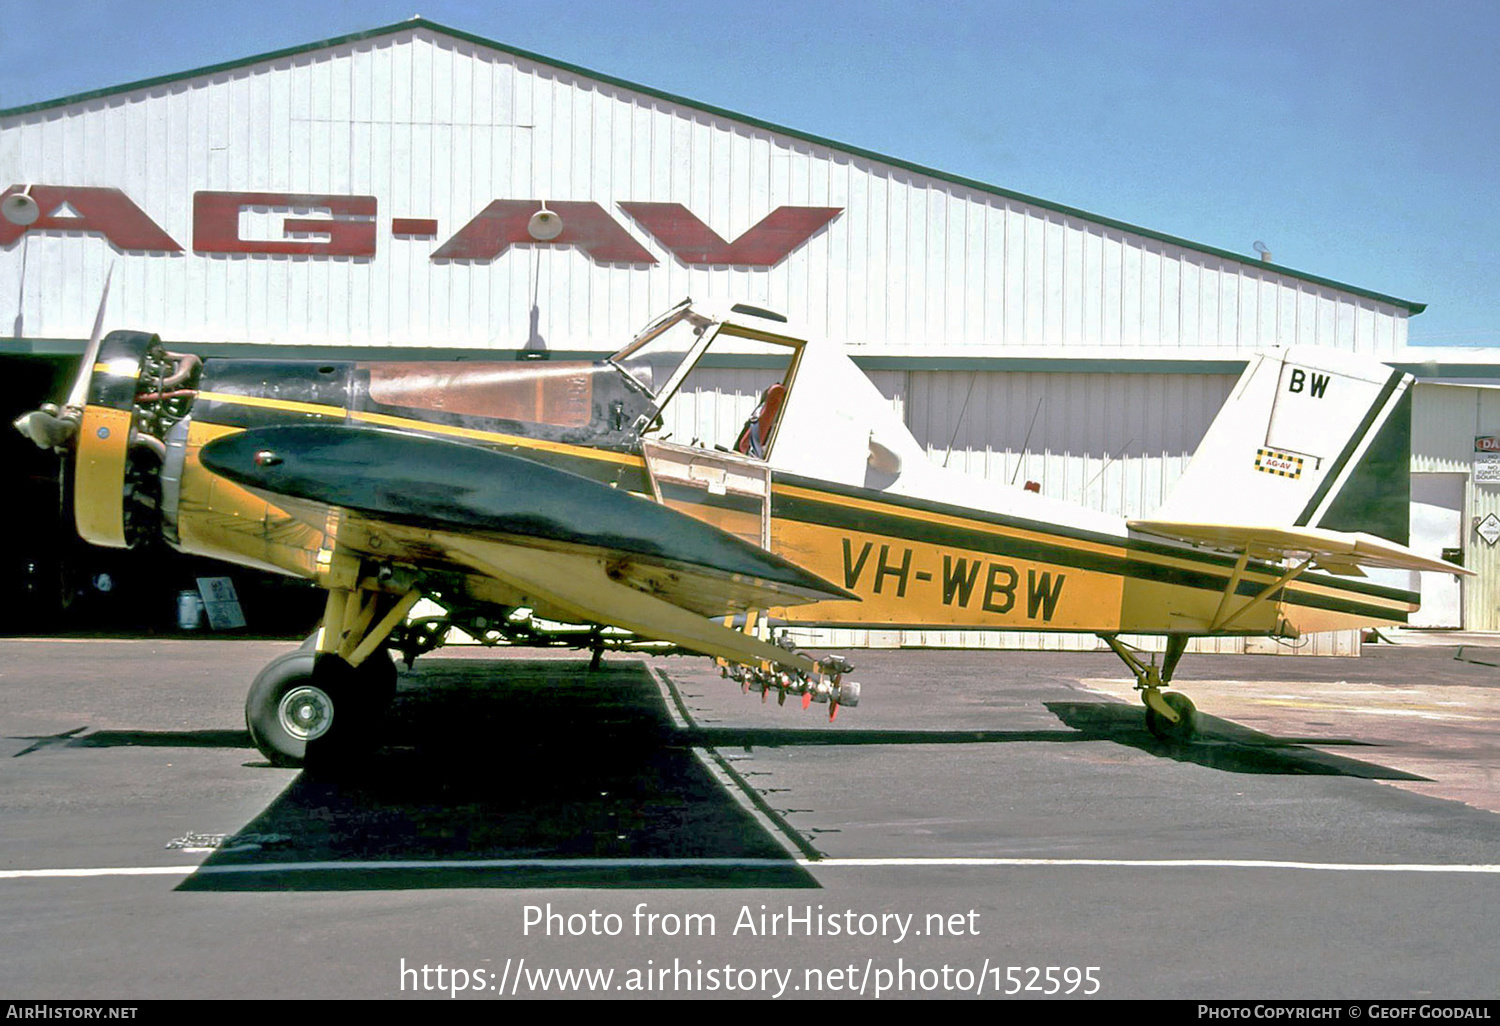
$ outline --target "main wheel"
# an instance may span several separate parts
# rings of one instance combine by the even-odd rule
[[[275,766],[300,767],[305,762],[307,742],[319,739],[332,730],[336,713],[334,696],[325,681],[315,679],[315,653],[301,649],[276,658],[266,665],[256,677],[247,696],[245,709],[246,723],[256,747]]]
[[[273,765],[296,768],[307,764],[310,752],[323,756],[336,755],[368,735],[375,719],[395,695],[396,669],[387,654],[379,651],[356,670],[336,656],[299,649],[272,660],[257,676],[246,699],[246,723],[255,745]]]
[[[1148,704],[1146,708],[1146,724],[1151,733],[1161,740],[1172,742],[1186,742],[1192,739],[1196,732],[1196,710],[1194,705],[1186,695],[1176,692],[1168,692],[1161,695],[1162,700],[1179,715],[1178,723],[1173,723],[1164,717]]]

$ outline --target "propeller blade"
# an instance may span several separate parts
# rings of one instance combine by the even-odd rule
[[[113,262],[107,274],[89,343],[85,351],[78,375],[64,404],[64,410],[81,411],[87,401],[88,384],[99,350],[102,337],[104,318],[112,275],[114,267]]]

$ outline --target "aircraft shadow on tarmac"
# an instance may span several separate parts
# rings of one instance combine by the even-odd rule
[[[788,844],[815,858],[818,850],[726,761],[712,756],[731,783],[709,771],[694,750],[805,746],[927,745],[1089,741],[1095,737],[1077,729],[997,731],[677,727],[670,719],[658,688],[642,664],[616,663],[588,673],[578,661],[496,662],[427,659],[407,681],[392,711],[391,741],[349,765],[304,770],[260,815],[229,837],[179,889],[196,891],[390,889],[445,887],[818,887],[816,881],[788,852]],[[71,739],[70,744],[171,744],[171,736],[105,732]],[[236,732],[184,732],[180,744],[212,746],[237,741]],[[739,799],[759,808],[759,819]]]
[[[1237,773],[1334,775],[1390,780],[1422,777],[1306,747],[1359,743],[1340,739],[1279,739],[1200,712],[1200,739],[1186,745],[1163,742],[1146,731],[1140,707],[1117,702],[1046,702],[1064,726],[1054,730],[892,730],[675,726],[656,685],[643,664],[619,662],[588,673],[580,661],[425,660],[400,690],[387,743],[339,769],[307,768],[257,817],[227,839],[179,889],[196,891],[404,889],[442,887],[818,887],[817,882],[788,851],[788,843],[813,858],[819,852],[714,750],[814,746],[1115,742],[1162,757]],[[72,747],[150,746],[251,749],[246,731],[85,731],[80,728],[33,741],[20,755],[50,744]],[[707,749],[723,775],[712,773],[694,752]]]
[[[338,769],[306,768],[258,817],[228,838],[180,890],[319,890],[460,887],[817,887],[817,883],[774,836],[694,754],[694,742],[678,737],[655,685],[641,664],[607,664],[591,673],[574,661],[480,663],[472,660],[427,660],[411,676],[418,687],[403,687],[392,710],[390,742]]]
[[[1366,746],[1362,741],[1336,738],[1279,738],[1199,711],[1197,715],[1197,737],[1188,743],[1162,741],[1148,731],[1141,706],[1116,702],[1047,702],[1045,706],[1065,724],[1089,739],[1113,741],[1161,757],[1227,772],[1251,774],[1312,775],[1346,776],[1364,779],[1422,781],[1427,778],[1376,764],[1318,750],[1307,746]]]
[[[31,740],[32,744],[14,753],[12,757],[20,757],[54,745],[89,748],[138,747],[195,748],[254,748],[248,730],[222,730],[158,731],[107,730],[84,733],[88,727],[82,726],[53,735],[14,737],[10,740]]]

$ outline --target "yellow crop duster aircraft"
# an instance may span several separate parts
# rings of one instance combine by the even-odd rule
[[[1254,356],[1167,504],[1151,520],[1127,521],[936,467],[873,385],[835,344],[811,339],[766,309],[680,303],[603,362],[388,363],[197,359],[144,332],[101,333],[103,307],[71,395],[16,422],[37,444],[71,453],[77,530],[91,543],[127,547],[156,532],[183,551],[308,578],[328,592],[318,646],[274,659],[253,682],[245,714],[256,744],[271,761],[290,766],[358,739],[395,685],[391,650],[411,659],[440,645],[453,626],[482,641],[608,649],[665,647],[713,656],[744,687],[852,707],[860,695],[843,658],[811,656],[759,636],[757,623],[1074,631],[1099,634],[1135,673],[1151,729],[1169,738],[1191,733],[1194,707],[1181,693],[1162,693],[1192,636],[1282,635],[1406,620],[1418,595],[1361,581],[1361,566],[1463,572],[1407,548],[1409,378],[1378,363],[1327,350],[1290,350]],[[702,424],[693,439],[661,438],[667,404],[693,392],[693,373],[724,358],[759,375],[760,404],[746,423]],[[1165,635],[1164,660],[1148,665],[1118,639],[1121,633]],[[411,616],[424,597],[445,611],[440,616]]]

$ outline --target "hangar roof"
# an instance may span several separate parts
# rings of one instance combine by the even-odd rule
[[[0,118],[30,114],[222,72],[415,29],[443,35],[715,115],[926,176],[1145,237],[1177,247],[1241,263],[1251,263],[1303,281],[1389,304],[1415,315],[1424,311],[1427,304],[1409,301],[1191,241],[907,161],[706,104],[441,25],[419,16],[405,21],[364,31],[203,67],[7,109],[0,109]]]

